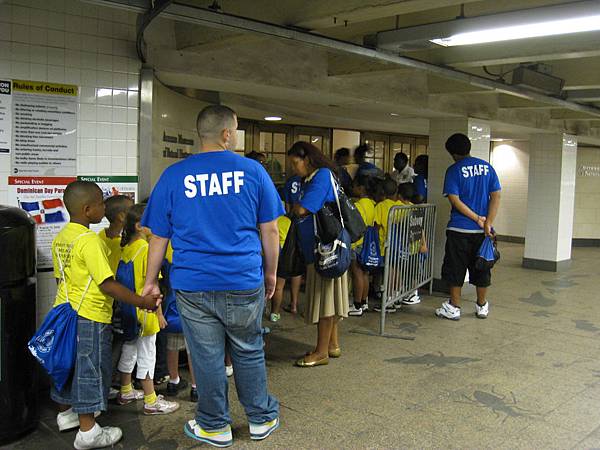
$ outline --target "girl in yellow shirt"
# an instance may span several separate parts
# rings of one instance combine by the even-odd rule
[[[157,397],[153,382],[156,359],[156,335],[166,324],[160,306],[156,313],[143,310],[137,308],[136,313],[139,330],[139,335],[132,340],[124,342],[120,359],[118,365],[118,369],[121,374],[121,388],[117,403],[124,405],[137,400],[144,399],[144,414],[148,415],[169,414],[179,409],[179,404],[165,400],[162,395]],[[134,289],[136,293],[141,293],[145,284],[148,254],[148,241],[151,237],[151,232],[149,228],[141,226],[141,220],[146,205],[136,203],[127,213],[121,241],[122,250],[121,257],[117,271],[117,279],[121,278],[122,282]],[[132,373],[137,363],[137,370],[136,376],[141,382],[143,391],[133,389],[132,382]]]
[[[349,308],[348,316],[361,316],[368,308],[369,280],[369,273],[362,267],[358,261],[357,255],[361,253],[364,238],[360,238],[356,243],[352,244],[353,253],[352,254],[352,263],[351,267],[353,279],[353,286],[354,304]],[[353,191],[355,198],[354,202],[366,226],[370,227],[374,225],[375,213],[375,201],[369,197],[371,190],[369,187],[370,181],[369,177],[360,174],[353,182]]]

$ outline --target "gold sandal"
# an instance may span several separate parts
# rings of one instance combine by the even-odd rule
[[[338,347],[334,349],[330,349],[328,353],[330,358],[337,358],[341,357],[342,353],[341,349],[342,348]]]
[[[296,361],[295,364],[298,367],[314,367],[324,365],[328,365],[329,361],[329,357],[326,357],[319,360],[311,362],[306,362],[304,358],[302,358]]]

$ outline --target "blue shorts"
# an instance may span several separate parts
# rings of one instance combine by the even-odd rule
[[[65,386],[61,392],[57,392],[53,385],[51,391],[51,397],[55,402],[65,405],[71,405],[75,413],[84,414],[107,410],[108,394],[111,382],[112,368],[112,325],[95,322],[79,316],[77,324],[77,356],[72,378]]]

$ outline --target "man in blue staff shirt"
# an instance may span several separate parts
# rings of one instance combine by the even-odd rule
[[[236,147],[237,118],[235,112],[225,106],[213,105],[203,109],[198,116],[197,125],[201,146],[200,152],[167,168],[154,188],[141,223],[150,228],[154,236],[150,243],[145,292],[158,292],[158,274],[170,239],[174,252],[170,279],[177,296],[177,307],[181,316],[184,334],[192,357],[194,374],[198,382],[198,400],[196,417],[185,424],[184,433],[194,439],[219,447],[227,447],[233,443],[228,406],[228,386],[224,364],[226,346],[232,358],[238,396],[247,414],[251,440],[263,440],[279,427],[279,403],[268,393],[261,321],[265,300],[271,298],[275,289],[279,247],[277,220],[284,212],[273,182],[263,167],[255,161],[240,156],[228,150]]]
[[[487,289],[491,283],[491,270],[477,270],[476,263],[478,251],[486,236],[492,236],[492,225],[499,207],[501,187],[496,172],[487,161],[470,156],[471,143],[468,137],[458,132],[447,139],[446,148],[456,162],[447,169],[444,185],[444,194],[449,200],[452,207],[451,216],[446,233],[445,255],[442,270],[442,277],[448,284],[451,298],[435,311],[438,317],[459,321],[461,313],[460,303],[461,293],[467,270],[469,271],[469,282],[477,287],[476,318],[487,318],[489,311],[489,304],[486,297]]]

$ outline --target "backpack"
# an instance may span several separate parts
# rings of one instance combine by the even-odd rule
[[[165,288],[165,294],[163,302],[163,314],[168,326],[162,330],[165,332],[170,333],[183,333],[181,319],[177,308],[175,291],[172,289],[170,281],[170,272],[172,265],[169,261],[165,259],[162,266],[161,271],[163,277],[162,279],[162,283]]]
[[[120,301],[119,299],[115,299],[118,303],[118,307],[115,311],[115,323],[119,324],[120,328],[115,330],[117,333],[122,334],[123,339],[126,341],[134,340],[141,335],[142,330],[139,323],[137,313],[137,309],[134,305]],[[136,292],[135,281],[134,262],[142,249],[141,247],[129,262],[120,261],[116,273],[116,280],[132,291]]]
[[[379,234],[377,228],[373,226],[367,228],[364,238],[361,252],[357,256],[357,260],[362,267],[368,271],[373,271],[380,268],[384,265],[384,259],[381,254],[379,239]]]

